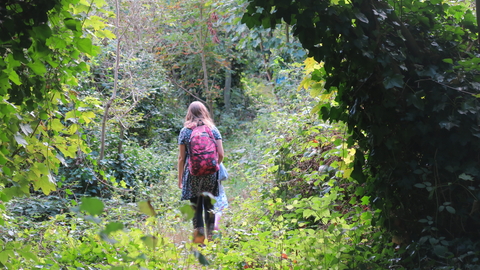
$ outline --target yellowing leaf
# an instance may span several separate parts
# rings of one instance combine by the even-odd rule
[[[50,174],[49,173],[49,171],[45,164],[41,163],[34,163],[32,167],[31,166],[31,171],[32,171],[37,175],[35,176],[39,177]]]
[[[77,132],[78,128],[78,125],[76,124],[72,124],[68,129],[68,134],[75,134],[73,133]]]
[[[322,65],[315,60],[314,59],[313,57],[309,57],[304,61],[305,67],[305,72],[308,74],[312,72],[316,69],[318,69],[322,67]]]
[[[97,31],[98,30],[105,28],[105,26],[106,26],[104,21],[101,17],[97,16],[91,16],[84,22],[84,26],[91,27]]]
[[[95,118],[95,114],[91,111],[86,111],[81,114],[80,118],[84,120],[86,124],[90,123],[92,121],[91,119]]]
[[[312,97],[316,97],[322,94],[324,90],[323,83],[315,82],[310,86],[310,93]]]
[[[349,169],[345,169],[343,172],[343,178],[348,179],[350,176],[353,170],[353,168],[347,168]]]
[[[353,162],[355,156],[356,150],[354,149],[348,149],[347,155],[343,158],[343,159],[346,164],[349,164]]]
[[[115,39],[116,37],[114,33],[108,30],[105,30],[101,29],[103,30],[98,30],[97,32],[97,36],[98,38],[102,38]]]
[[[45,195],[49,195],[51,191],[55,191],[56,190],[56,186],[54,182],[52,180],[51,182],[51,177],[44,175],[36,181],[34,181],[34,188],[37,189],[41,189]]]
[[[65,127],[61,122],[60,119],[54,119],[50,121],[50,125],[49,126],[52,130],[57,131],[61,131],[66,128]]]

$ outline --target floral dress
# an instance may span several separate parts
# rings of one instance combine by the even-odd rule
[[[223,210],[229,206],[228,200],[225,193],[224,188],[222,184],[220,184],[219,187],[219,195],[216,197],[215,198],[216,201],[214,205],[214,213],[218,213],[223,211]]]
[[[178,145],[182,144],[186,145],[186,160],[184,172],[182,178],[182,186],[183,184],[181,200],[189,200],[199,195],[203,192],[208,192],[215,196],[219,196],[219,185],[217,179],[217,173],[211,174],[213,175],[197,176],[191,175],[187,166],[189,157],[190,149],[190,137],[193,130],[183,127],[180,132],[178,139]],[[220,133],[216,127],[212,127],[211,130],[215,140],[221,140],[222,138]]]

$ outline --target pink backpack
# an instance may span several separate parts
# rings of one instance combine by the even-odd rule
[[[190,148],[191,152],[189,157],[188,166],[190,174],[197,176],[209,175],[213,174],[219,170],[218,157],[216,142],[212,132],[210,128],[206,125],[202,125],[193,128],[192,133],[190,137]]]

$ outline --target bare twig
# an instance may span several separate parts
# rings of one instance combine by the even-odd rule
[[[191,92],[180,85],[175,81],[173,79],[169,79],[170,81],[171,82],[181,89],[183,90],[199,101],[200,101],[206,104],[206,101],[203,100],[197,96],[192,93]]]

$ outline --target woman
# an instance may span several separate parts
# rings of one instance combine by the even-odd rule
[[[190,104],[185,119],[184,126],[181,130],[178,139],[179,148],[178,165],[178,186],[182,191],[181,200],[190,200],[195,212],[193,219],[194,235],[194,243],[203,243],[205,236],[205,228],[207,228],[207,236],[211,239],[214,223],[213,205],[209,196],[203,196],[204,192],[210,193],[213,196],[219,196],[219,185],[217,179],[217,173],[209,175],[195,176],[189,173],[188,166],[185,166],[188,161],[190,151],[190,136],[194,128],[203,124],[208,126],[211,130],[215,140],[218,154],[218,163],[223,162],[224,153],[221,134],[215,126],[206,107],[201,102],[195,101]],[[205,219],[203,219],[203,212],[205,212]]]

